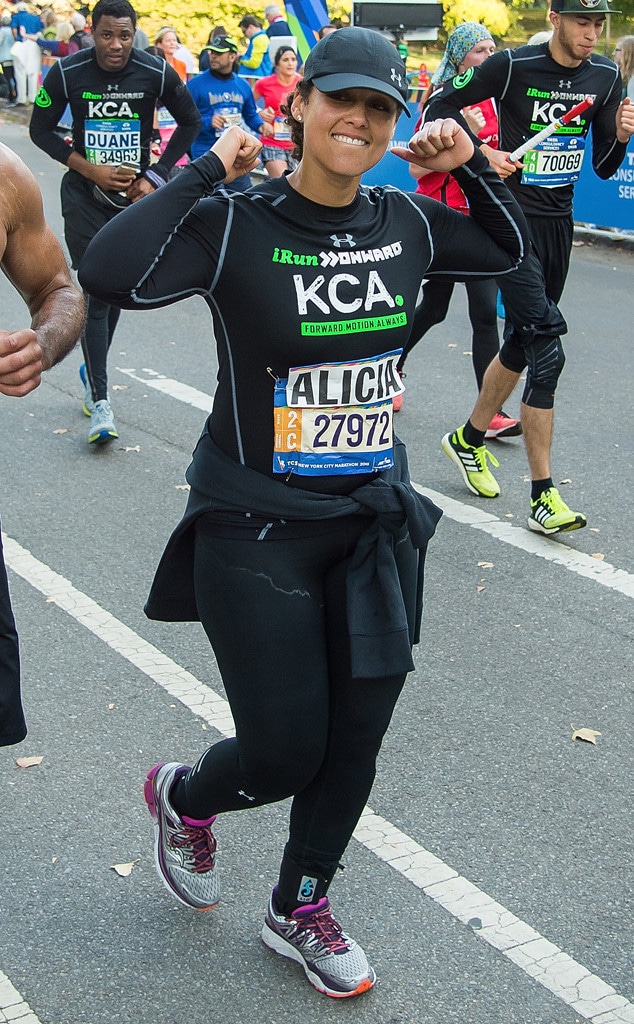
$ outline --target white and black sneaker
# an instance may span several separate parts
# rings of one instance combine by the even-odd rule
[[[309,981],[319,992],[335,998],[345,998],[358,995],[372,988],[376,981],[376,975],[360,946],[343,932],[341,925],[335,920],[328,900],[325,896],[316,904],[308,904],[295,910],[289,918],[277,912],[276,901],[276,887],[272,893],[262,932],[262,939],[266,946],[278,953],[301,964]]]

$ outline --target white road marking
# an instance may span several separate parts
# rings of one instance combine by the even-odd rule
[[[0,1024],[8,1022],[20,1024],[41,1024],[39,1019],[12,984],[6,975],[0,969]]]
[[[460,502],[432,489],[413,482],[414,487],[422,494],[426,495],[445,512],[448,518],[487,533],[499,540],[538,557],[562,566],[570,571],[630,597],[634,597],[634,575],[585,553],[574,550],[558,540],[533,533],[523,527],[517,527],[477,507]]]
[[[144,369],[139,372],[148,375],[144,377],[138,376],[136,370],[117,367],[118,371],[139,382],[160,392],[203,411],[209,413],[213,405],[213,397],[194,388],[149,369]]]
[[[477,935],[584,1018],[599,1024],[634,1024],[634,1005],[612,987],[575,960],[472,883],[367,806],[354,833],[355,839],[463,923],[471,927]],[[6,564],[14,572],[132,663],[224,736],[234,735],[229,703],[73,586],[69,581],[39,561],[17,542],[2,534]],[[6,987],[7,998],[19,1001],[27,1014],[31,1011],[5,976],[0,973],[0,1016]],[[18,1018],[25,1024],[39,1024],[35,1015]],[[6,1015],[4,1020],[14,1020],[15,1016]],[[7,1015],[13,1011],[7,1003]]]

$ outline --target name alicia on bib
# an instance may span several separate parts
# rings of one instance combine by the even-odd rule
[[[291,368],[287,379],[277,379],[274,394],[274,446],[273,471],[279,473],[293,472],[302,475],[354,474],[383,471],[393,467],[392,399],[405,390],[396,368],[402,349],[359,361],[313,365]]]

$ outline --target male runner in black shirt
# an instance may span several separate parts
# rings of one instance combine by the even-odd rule
[[[521,373],[527,368],[526,384],[522,398],[521,416],[532,480],[530,529],[549,535],[586,526],[584,514],[570,510],[553,484],[550,463],[555,388],[565,360],[560,335],[568,329],[557,307],[568,271],[573,232],[572,204],[574,185],[584,158],[591,159],[596,174],[606,180],[618,170],[634,127],[634,106],[627,100],[621,102],[621,79],[615,63],[593,52],[610,9],[607,0],[552,0],[550,18],[554,34],[548,43],[499,52],[480,66],[454,78],[429,102],[425,119],[453,116],[466,127],[459,110],[491,96],[499,102],[500,150],[482,148],[495,170],[507,165],[509,153],[588,96],[592,106],[514,164],[518,171],[505,179],[527,216],[533,249],[522,266],[500,283],[507,315],[503,347],[488,369],[476,404],[468,422],[443,438],[443,450],[456,463],[470,492],[495,498],[501,491],[486,461],[499,465],[483,443],[490,419],[512,393]],[[533,269],[539,272],[541,284],[535,289],[527,279]],[[589,126],[592,124],[592,153],[585,154]]]
[[[62,59],[50,69],[33,108],[30,131],[33,142],[69,169],[61,184],[62,211],[65,223],[65,235],[73,266],[76,270],[88,244],[100,228],[126,206],[166,183],[172,166],[183,156],[200,130],[200,116],[185,85],[164,60],[133,48],[137,14],[127,0],[98,0],[92,15],[95,46]],[[85,362],[80,371],[85,387],[84,412],[91,417],[89,443],[102,443],[118,436],[107,392],[107,356],[120,311],[87,295],[87,320],[82,341]],[[150,149],[156,103],[159,99],[175,118],[178,125],[158,163],[150,165]],[[55,130],[66,105],[70,104],[73,123],[73,141],[70,147]]]

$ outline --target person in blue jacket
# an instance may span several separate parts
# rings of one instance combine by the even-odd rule
[[[191,145],[191,154],[194,159],[208,151],[226,130],[233,125],[239,125],[244,121],[251,130],[263,135],[272,134],[273,128],[263,121],[258,111],[248,82],[237,75],[233,70],[235,57],[238,52],[238,44],[229,36],[217,36],[207,47],[210,65],[208,70],[193,78],[187,86],[202,117],[202,126],[198,136]],[[253,184],[248,173],[234,179],[230,187],[235,191],[245,191]]]

